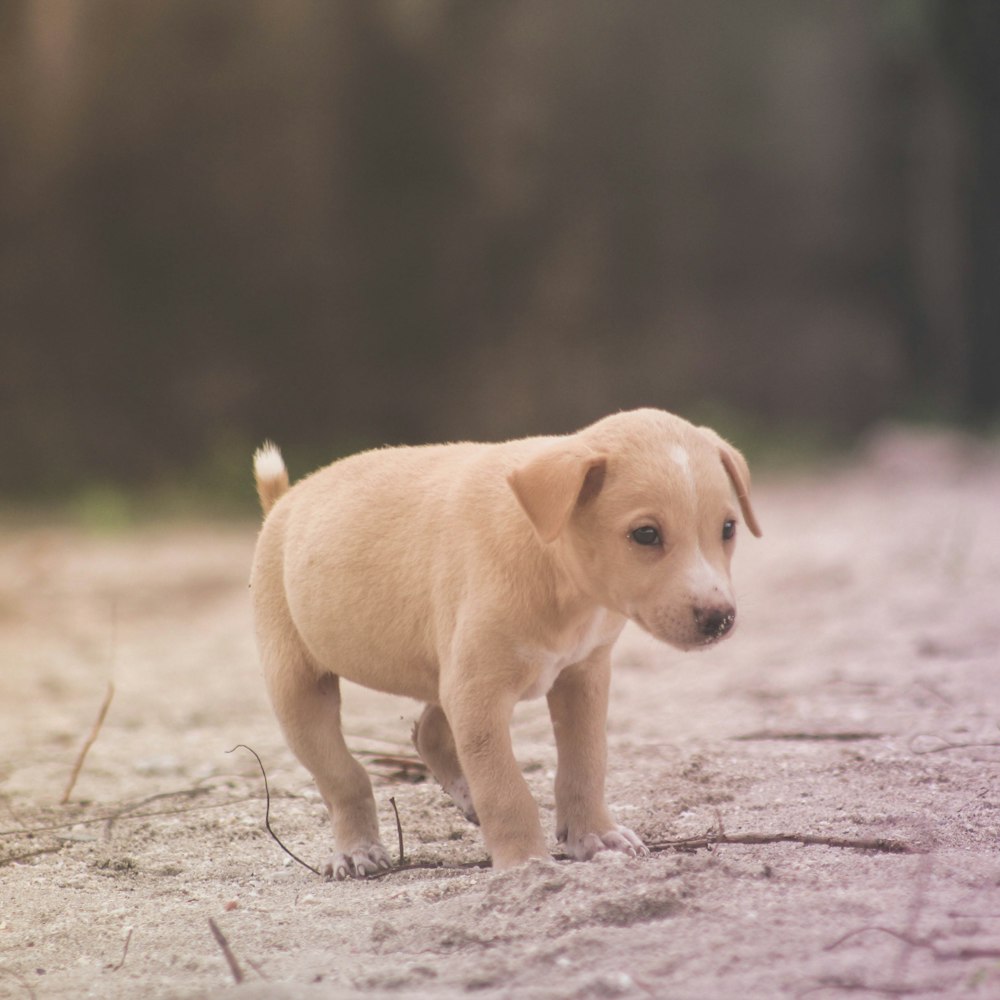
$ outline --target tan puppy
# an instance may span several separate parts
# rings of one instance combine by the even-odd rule
[[[266,517],[255,552],[252,583],[257,638],[270,697],[289,745],[314,778],[330,813],[337,849],[326,874],[361,877],[391,865],[380,835],[370,779],[348,751],[341,732],[339,677],[427,703],[413,736],[423,760],[470,820],[479,821],[494,865],[502,869],[549,853],[537,810],[512,752],[509,724],[516,701],[547,696],[559,756],[555,787],[557,835],[570,856],[584,861],[605,848],[636,855],[648,853],[638,836],[612,819],[604,800],[610,650],[627,619],[681,650],[705,646],[729,634],[737,614],[728,573],[739,511],[753,534],[761,534],[749,502],[749,474],[743,457],[713,432],[661,411],[646,409],[612,415],[575,434],[488,444],[466,443],[370,451],[333,463],[290,488],[278,449],[266,444],[255,456],[255,477]]]

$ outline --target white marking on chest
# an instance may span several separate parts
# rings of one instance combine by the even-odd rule
[[[543,696],[549,691],[562,670],[587,658],[596,648],[613,640],[618,633],[612,631],[608,612],[604,609],[598,609],[588,621],[571,635],[565,648],[561,651],[547,650],[539,656],[540,672],[536,679],[520,696],[520,700],[528,700]],[[618,624],[618,632],[624,623]]]

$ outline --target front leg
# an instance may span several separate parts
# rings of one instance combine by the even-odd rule
[[[586,660],[565,669],[560,673],[547,696],[557,747],[558,758],[555,788],[558,839],[565,844],[567,852],[576,860],[588,860],[602,850],[617,850],[634,857],[649,853],[638,836],[629,829],[615,823],[606,807],[604,791],[607,758],[606,725],[610,676],[610,645],[595,650]]]
[[[482,676],[470,682],[471,670],[461,675],[462,679],[441,689],[442,706],[453,734],[459,761],[471,792],[472,801],[494,868],[509,868],[533,858],[550,858],[540,822],[538,810],[514,756],[510,733],[510,724],[515,698],[501,683],[484,684]]]

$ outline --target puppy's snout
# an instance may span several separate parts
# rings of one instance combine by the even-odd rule
[[[729,605],[718,607],[695,607],[693,612],[696,624],[702,635],[709,641],[721,638],[731,630],[735,622],[736,612],[735,608]]]

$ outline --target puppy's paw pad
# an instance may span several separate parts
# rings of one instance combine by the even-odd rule
[[[617,826],[602,833],[588,833],[566,837],[566,850],[576,860],[589,860],[602,851],[613,851],[622,853],[630,857],[649,856],[649,851],[638,836],[631,830],[623,826]]]
[[[363,879],[381,870],[389,870],[392,866],[392,862],[384,846],[378,842],[365,845],[359,845],[348,851],[335,854],[326,865],[323,875],[328,879],[335,879],[339,881],[351,878]]]

